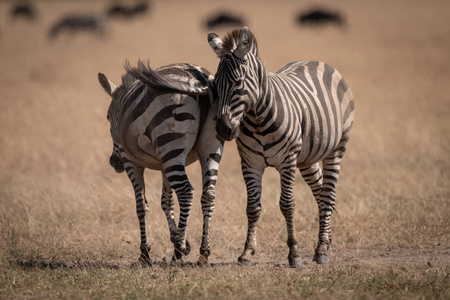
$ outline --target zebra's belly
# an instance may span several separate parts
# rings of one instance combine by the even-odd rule
[[[292,151],[280,149],[276,154],[272,151],[263,151],[262,159],[264,157],[265,165],[278,168],[284,164],[286,160],[285,160],[287,153],[297,155],[297,167],[305,167],[321,161],[333,152],[335,148],[329,149],[322,149],[315,153],[310,153],[301,149],[300,152],[295,153],[297,148],[296,146],[292,147]]]
[[[306,167],[321,161],[327,157],[337,148],[343,133],[336,129],[332,134],[320,134],[320,132],[316,132],[315,135],[304,135],[302,139],[302,146],[297,159],[297,167]]]

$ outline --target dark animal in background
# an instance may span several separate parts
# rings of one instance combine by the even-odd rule
[[[64,31],[73,33],[81,31],[92,32],[96,34],[101,37],[104,36],[105,30],[105,20],[103,16],[93,14],[91,15],[69,15],[62,18],[53,25],[50,29],[49,34],[49,38],[54,39]]]
[[[216,27],[236,26],[240,26],[238,27],[244,26],[244,20],[240,17],[225,12],[222,12],[206,20],[205,26],[209,29],[218,28]]]
[[[107,13],[108,17],[119,18],[125,18],[127,19],[141,15],[145,13],[149,10],[149,2],[147,1],[140,1],[142,2],[137,2],[134,6],[130,6],[124,5],[120,3],[115,3],[110,6],[107,11]]]
[[[31,21],[33,21],[37,16],[37,11],[36,9],[31,3],[27,2],[19,2],[21,3],[17,3],[11,7],[11,11],[10,12],[11,16],[15,19],[25,19]]]
[[[297,18],[297,22],[303,25],[308,25],[317,26],[321,25],[332,24],[340,26],[345,25],[345,20],[343,16],[339,12],[323,9],[318,8],[316,9],[312,9],[305,12],[300,13]]]

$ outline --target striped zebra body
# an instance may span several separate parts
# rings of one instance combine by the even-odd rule
[[[223,40],[213,33],[208,34],[209,44],[221,59],[215,78],[219,99],[218,121],[216,127],[218,134],[226,140],[236,139],[241,160],[242,170],[247,189],[247,204],[248,232],[244,251],[239,258],[240,262],[247,262],[256,250],[256,227],[261,211],[261,179],[265,168],[269,166],[275,167],[280,172],[281,186],[280,208],[286,220],[288,234],[289,262],[292,267],[300,266],[301,262],[293,223],[294,201],[293,189],[297,167],[314,194],[319,210],[319,239],[314,258],[317,263],[328,263],[327,253],[331,242],[330,220],[335,204],[335,191],[340,169],[340,164],[346,148],[353,122],[354,106],[352,93],[339,72],[327,64],[320,62],[294,62],[285,66],[276,73],[267,72],[259,57],[255,38],[245,26],[242,30],[235,30]]]
[[[214,128],[215,124],[209,98],[212,75],[206,70],[192,64],[176,64],[162,67],[154,71],[140,61],[137,68],[126,67],[128,73],[122,77],[122,85],[117,87],[106,78],[103,74],[99,73],[99,80],[102,86],[112,98],[108,112],[114,148],[109,162],[118,173],[125,170],[134,188],[137,212],[141,234],[141,252],[140,261],[146,264],[151,264],[149,252],[150,248],[147,238],[147,227],[146,220],[150,210],[145,195],[145,186],[143,174],[145,168],[161,171],[163,182],[161,205],[168,222],[171,240],[174,244],[175,250],[173,260],[179,260],[190,252],[190,246],[186,239],[186,233],[193,194],[193,190],[185,171],[185,166],[199,160],[202,168],[203,182],[203,189],[201,202],[204,219],[202,241],[198,263],[202,265],[208,264],[208,257],[210,253],[209,238],[209,224],[214,210],[215,188],[222,151],[223,143],[216,135]],[[179,225],[175,222],[173,190],[177,196],[180,208]]]

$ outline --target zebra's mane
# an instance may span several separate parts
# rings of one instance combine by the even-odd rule
[[[193,65],[185,64],[170,65],[165,67],[160,68],[156,71],[151,68],[149,62],[145,63],[139,59],[137,67],[131,67],[128,61],[125,64],[125,68],[129,75],[141,81],[150,87],[162,92],[175,93],[181,93],[193,95],[207,95],[211,93],[211,79],[209,78],[206,70],[200,70]]]
[[[226,35],[223,39],[223,43],[221,48],[218,49],[219,53],[220,58],[221,57],[227,54],[234,52],[238,44],[240,32],[240,29],[236,29],[232,31],[226,34]],[[250,51],[253,54],[257,57],[259,57],[257,44],[256,37],[250,31],[250,44],[252,45]]]
[[[112,103],[115,102],[118,107],[122,107],[127,100],[127,96],[139,82],[136,78],[131,75],[127,73],[125,73],[122,77],[122,84],[118,87],[114,93],[114,95]]]
[[[132,74],[126,73],[122,76],[122,86],[127,89],[131,87],[132,85],[136,80],[136,78],[131,75]]]

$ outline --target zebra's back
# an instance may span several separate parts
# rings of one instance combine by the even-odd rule
[[[122,108],[119,125],[120,139],[123,148],[136,163],[144,167],[154,169],[162,169],[163,164],[172,159],[183,161],[187,165],[197,160],[197,153],[193,150],[199,134],[201,125],[209,109],[207,96],[194,96],[178,93],[173,93],[152,88],[142,80],[134,82],[126,92],[130,102]],[[178,64],[162,67],[155,72],[162,74],[166,80],[172,77],[178,80],[208,80],[208,74],[199,72],[192,72],[199,67],[187,64]],[[193,75],[187,76],[186,72]]]
[[[145,167],[153,169],[161,169],[163,163],[180,155],[186,159],[186,165],[191,163],[197,159],[197,156],[191,151],[196,141],[200,123],[200,112],[198,102],[191,96],[179,94],[164,94],[150,98],[148,106],[144,107],[134,106],[128,111],[128,115],[139,115],[123,129],[126,142],[123,143],[124,149],[133,159],[137,163]],[[149,96],[147,93],[144,98]],[[138,111],[144,109],[141,113]]]

